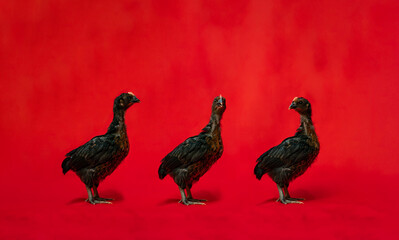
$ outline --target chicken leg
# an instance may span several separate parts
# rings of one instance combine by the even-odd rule
[[[303,198],[294,198],[290,197],[290,195],[288,191],[288,186],[285,186],[284,189],[285,195],[285,199],[296,201],[301,201],[306,200]],[[302,202],[300,203],[304,204]]]
[[[178,202],[183,204],[186,205],[204,205],[206,204],[198,201],[193,201],[187,198],[185,193],[184,188],[183,190],[180,186],[179,189],[179,190],[181,194],[181,200]]]
[[[191,189],[192,188],[187,186],[186,189],[187,194],[187,198],[189,201],[196,202],[205,202],[208,200],[204,199],[194,199],[192,196]]]
[[[98,197],[98,193],[97,190],[95,190],[95,194],[97,194],[97,198],[93,196],[91,189],[91,188],[86,185],[86,187],[88,195],[88,199],[86,199],[86,202],[88,202],[94,205],[97,204],[112,204],[111,202],[104,200]],[[97,189],[93,187],[93,192],[94,190],[95,189]]]
[[[282,188],[278,185],[277,185],[279,193],[279,198],[275,201],[280,202],[284,204],[288,204],[292,203],[303,204],[303,202],[296,200],[298,199],[290,198],[289,195],[288,191],[286,191],[286,195],[284,193]],[[287,196],[288,193],[288,198]],[[286,190],[286,188],[284,189]]]
[[[93,195],[94,199],[101,201],[111,201],[115,199],[109,198],[103,198],[99,197],[98,191],[97,190],[97,186],[93,186]]]

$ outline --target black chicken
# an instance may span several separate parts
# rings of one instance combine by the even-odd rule
[[[92,138],[90,141],[66,154],[66,158],[62,161],[62,168],[64,174],[70,170],[74,171],[79,176],[81,180],[86,186],[88,197],[87,201],[92,204],[103,203],[111,204],[110,199],[100,198],[98,194],[97,188],[100,182],[113,172],[122,161],[128,154],[129,150],[129,143],[126,130],[125,119],[125,111],[135,103],[141,102],[133,93],[129,92],[130,93],[123,93],[115,99],[113,108],[114,116],[106,134]]]
[[[221,135],[221,131],[220,122],[223,114],[226,108],[226,100],[221,95],[215,98],[212,105],[212,111],[209,123],[204,127],[199,135],[191,137],[187,139],[166,156],[162,160],[158,172],[160,180],[169,174],[172,177],[179,188],[181,196],[181,200],[178,202],[188,205],[196,204],[203,205],[205,200],[193,199],[191,192],[191,188],[193,183],[199,180],[222,155],[223,151],[223,145]],[[186,188],[187,195],[184,193]]]
[[[302,203],[299,198],[291,198],[288,191],[288,187],[290,182],[304,173],[311,164],[313,163],[319,152],[319,143],[311,118],[312,111],[309,101],[301,97],[295,97],[288,109],[295,109],[300,115],[300,126],[297,130],[295,136],[283,140],[282,143],[272,148],[259,157],[254,171],[256,178],[260,180],[263,175],[267,173],[277,185],[279,193],[279,197],[278,201],[285,204],[290,203]]]

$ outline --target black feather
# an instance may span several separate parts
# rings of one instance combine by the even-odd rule
[[[68,157],[64,159],[62,163],[63,174],[65,175],[70,169],[69,164],[69,160],[71,159]]]
[[[212,112],[210,121],[200,134],[189,138],[179,145],[161,160],[161,164],[158,170],[159,178],[162,179],[167,175],[171,175],[175,182],[183,189],[192,185],[193,182],[198,181],[200,177],[206,173],[209,169],[221,156],[223,152],[223,145],[221,135],[220,121],[224,112],[226,107],[224,97],[222,108],[216,100],[220,98],[216,98],[212,106]]]
[[[110,125],[106,134],[94,137],[90,141],[66,154],[66,157],[62,163],[62,168],[64,174],[70,170],[74,171],[80,178],[85,185],[89,187],[97,186],[105,177],[111,174],[128,154],[129,150],[129,143],[126,131],[125,118],[125,112],[130,106],[139,101],[133,94],[127,93],[123,93],[114,100],[114,117],[112,122]]]
[[[264,174],[268,174],[272,179],[275,182],[282,187],[287,187],[291,181],[304,173],[309,166],[313,163],[319,152],[319,144],[313,125],[311,118],[311,109],[310,104],[305,98],[295,98],[295,102],[291,105],[301,115],[301,123],[295,135],[284,140],[278,145],[270,149],[258,158],[254,171],[256,178],[260,180]]]
[[[255,174],[257,179],[260,180],[261,180],[262,177],[265,173],[259,165],[259,163],[255,166],[254,173]]]

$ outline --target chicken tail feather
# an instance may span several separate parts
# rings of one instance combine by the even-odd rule
[[[265,172],[264,171],[259,165],[261,163],[259,163],[255,166],[254,173],[255,174],[257,179],[260,180],[261,180],[261,179]]]
[[[69,157],[68,157],[64,159],[62,163],[63,174],[66,174],[70,169],[69,163],[70,159]]]
[[[165,178],[165,177],[167,174],[167,172],[163,165],[165,164],[161,164],[161,165],[158,170],[159,178],[161,179]]]

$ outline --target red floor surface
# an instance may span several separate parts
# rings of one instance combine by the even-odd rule
[[[375,0],[357,1],[138,1],[35,1],[0,1],[0,132],[1,160],[0,177],[0,239],[325,239],[398,239],[398,184],[399,180],[397,94],[399,87],[399,2]],[[93,205],[84,202],[87,190],[72,172],[62,175],[61,163],[66,153],[96,135],[103,134],[111,121],[113,99],[123,91],[133,91],[142,102],[128,110],[126,120],[131,147],[129,155],[116,171],[100,185],[99,192],[105,197],[116,198],[113,205]],[[287,109],[294,96],[304,96],[312,102],[314,124],[322,147],[318,159],[306,173],[291,184],[291,195],[306,198],[305,205],[284,205],[274,202],[278,195],[276,185],[265,176],[261,181],[256,180],[253,171],[257,157],[286,137],[294,134],[299,122],[298,114]],[[221,93],[227,100],[227,109],[222,121],[222,135],[225,147],[224,155],[193,188],[194,197],[209,199],[207,206],[184,206],[177,203],[180,197],[177,187],[170,178],[160,181],[157,172],[160,160],[177,145],[188,137],[197,134],[209,119],[212,99]]]

